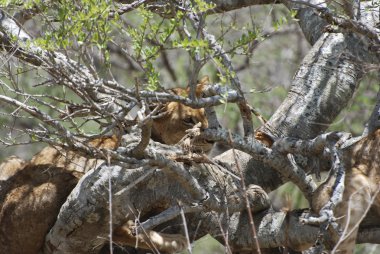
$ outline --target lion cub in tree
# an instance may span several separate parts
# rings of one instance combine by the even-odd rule
[[[204,129],[208,127],[208,121],[204,109],[194,109],[192,108],[177,102],[170,102],[165,105],[164,111],[166,112],[165,116],[155,120],[152,127],[152,139],[159,142],[167,144],[177,144],[185,135],[187,130],[192,128],[195,124],[201,123],[201,128]],[[211,150],[213,144],[206,140],[197,138],[196,137],[193,143],[194,149],[192,150],[207,152]],[[199,82],[196,88],[196,97],[200,98],[205,87],[209,82],[209,76],[204,76]],[[183,96],[185,97],[189,95],[189,89],[174,88],[171,91],[177,95]]]
[[[45,237],[49,230],[53,225],[58,214],[61,206],[82,175],[89,170],[100,165],[103,161],[84,157],[75,151],[68,151],[58,147],[54,148],[49,146],[34,156],[30,162],[25,162],[16,157],[12,157],[0,165],[0,253],[13,253],[34,254],[42,251]],[[177,102],[170,102],[163,106],[166,114],[161,118],[153,121],[152,132],[152,139],[165,144],[176,144],[185,136],[186,130],[190,129],[196,124],[200,122],[202,128],[208,128],[208,123],[204,109],[194,109]],[[158,233],[152,231],[148,231],[149,238],[145,235],[135,235],[128,229],[128,225],[123,225],[116,233],[115,237],[122,244],[130,243],[134,246],[138,238],[141,248],[148,248],[153,242],[163,252],[172,252],[185,247],[187,243],[186,239],[180,235],[170,235]],[[90,146],[98,148],[116,149],[119,143],[116,136],[98,138],[89,142]],[[192,144],[199,150],[207,152],[211,149],[212,143],[196,138]],[[196,96],[200,97],[204,87],[208,84],[209,80],[207,76],[202,78],[196,89]],[[184,96],[188,95],[189,89],[174,88],[173,92],[178,95]]]
[[[153,120],[151,138],[155,141],[162,143],[171,145],[177,143],[186,135],[186,131],[194,127],[195,124],[201,123],[201,130],[208,127],[207,117],[203,108],[195,109],[177,102],[168,102],[164,107],[162,111],[164,113],[163,117]],[[67,171],[84,173],[98,164],[103,162],[98,160],[85,158],[74,151],[63,151],[63,149],[50,147],[47,147],[31,159],[31,164],[36,165],[52,164],[58,167],[64,167]],[[89,145],[97,148],[116,149],[119,142],[116,136],[99,138],[89,142]],[[194,151],[209,152],[213,146],[212,142],[196,137],[192,144]],[[205,87],[209,82],[209,76],[204,76],[199,82],[196,88],[196,97],[200,97]],[[170,90],[177,95],[186,96],[189,94],[189,88],[185,89],[179,88],[175,88]]]

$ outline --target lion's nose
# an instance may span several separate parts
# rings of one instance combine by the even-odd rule
[[[208,121],[206,120],[207,121],[202,121],[201,124],[201,130],[207,129],[208,127]]]

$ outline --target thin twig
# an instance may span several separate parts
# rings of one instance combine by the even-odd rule
[[[192,247],[190,241],[188,230],[185,214],[183,209],[182,208],[181,204],[180,207],[180,213],[182,220],[184,228],[185,234],[185,236],[187,240],[187,245],[188,245],[187,247],[190,254],[192,254]]]
[[[207,32],[206,29],[201,26],[201,18],[197,14],[192,12],[188,14],[188,17],[192,23],[195,29],[200,29],[201,34],[208,42],[211,48],[215,53],[216,55],[220,56],[223,64],[227,69],[230,74],[230,80],[233,88],[236,89],[239,95],[240,99],[237,103],[240,111],[243,123],[244,133],[245,138],[253,134],[253,126],[251,112],[249,108],[243,92],[241,88],[240,80],[238,78],[233,68],[231,60],[227,53],[224,50],[220,44],[216,41],[215,37]]]
[[[377,197],[380,192],[380,185],[377,190],[375,192],[372,197],[369,201],[367,206],[364,211],[363,211],[361,216],[356,222],[349,232],[347,232],[348,228],[350,224],[350,217],[349,219],[350,213],[350,206],[353,205],[355,206],[357,204],[352,204],[352,196],[357,195],[357,192],[361,190],[360,189],[353,193],[351,195],[348,201],[347,202],[349,203],[348,210],[348,215],[347,222],[344,229],[342,233],[342,236],[337,243],[331,253],[333,253],[337,252],[337,248],[339,248],[339,245],[350,236],[353,232],[359,228],[360,224],[364,219],[372,206],[372,204],[374,204]],[[366,186],[361,187],[366,189]]]
[[[251,231],[254,241],[256,249],[258,253],[258,254],[262,254],[261,253],[260,247],[256,231],[256,229],[252,214],[252,209],[251,211],[250,203],[248,198],[244,175],[239,162],[238,162],[234,147],[232,143],[232,139],[231,132],[229,132],[230,136],[230,139],[231,143],[230,143],[233,153],[234,160],[237,168],[239,172],[241,180],[242,193],[245,200],[247,212],[248,214]]]
[[[181,212],[186,213],[184,214],[191,213],[198,213],[204,210],[206,208],[201,205],[194,206],[190,206],[182,204],[181,206],[173,206],[158,214],[159,215],[151,216],[150,218],[143,222],[139,224],[139,228],[140,226],[146,230],[150,230],[154,228],[159,225],[169,221],[175,218],[181,214]]]
[[[109,170],[108,175],[108,189],[109,197],[108,195],[109,203],[109,248],[110,254],[113,254],[113,221],[112,202],[112,169],[111,164],[110,157],[108,154],[107,159],[107,166]]]

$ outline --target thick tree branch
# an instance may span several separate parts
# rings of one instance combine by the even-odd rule
[[[297,166],[291,159],[285,155],[283,155],[277,151],[265,147],[259,142],[253,139],[244,139],[236,135],[231,135],[230,139],[230,133],[224,130],[210,130],[205,130],[203,135],[208,139],[213,139],[220,142],[230,143],[235,148],[250,154],[252,157],[252,159],[258,160],[262,162],[266,165],[274,169],[286,179],[290,180],[298,186],[310,201],[312,194],[316,187],[314,182],[311,177],[306,175],[304,171]],[[226,139],[230,141],[225,142]]]
[[[221,13],[238,9],[251,6],[269,4],[273,4],[277,1],[265,0],[239,0],[235,1],[223,0],[211,0],[213,1],[208,1],[206,2],[211,2],[215,4],[215,7],[211,10],[208,12],[212,13],[214,12]]]
[[[363,35],[368,38],[374,41],[378,46],[380,43],[380,30],[375,27],[376,26],[371,27],[366,24],[365,23],[348,18],[340,17],[332,13],[327,7],[314,4],[310,2],[289,0],[291,3],[296,4],[304,5],[310,7],[314,9],[318,12],[318,16],[322,17],[328,24],[339,27],[339,28],[344,29]],[[369,12],[375,12],[375,10],[369,10]],[[365,11],[364,7],[361,12]]]
[[[98,250],[98,246],[107,241],[108,218],[107,203],[108,190],[105,186],[110,173],[114,191],[113,202],[114,226],[119,225],[125,221],[138,219],[152,213],[152,204],[160,204],[154,210],[158,215],[141,224],[149,228],[158,224],[157,220],[161,222],[178,217],[179,211],[177,203],[178,199],[185,203],[188,196],[179,183],[172,181],[172,177],[156,169],[152,174],[146,175],[147,171],[143,168],[129,169],[116,166],[109,168],[104,166],[97,170],[91,170],[82,179],[70,195],[62,209],[55,225],[48,235],[45,247],[45,251],[49,250],[57,253],[62,251],[67,252],[85,253]],[[284,245],[294,249],[304,249],[313,244],[318,234],[319,227],[302,224],[300,219],[310,217],[308,211],[278,212],[267,210],[259,213],[256,206],[255,221],[259,241],[261,248],[271,248]],[[221,213],[201,211],[201,207],[185,208],[188,213],[188,226],[191,239],[197,228],[199,233],[208,232],[220,239],[220,231],[217,221],[221,220],[224,224],[227,218]],[[252,244],[253,238],[246,234],[250,231],[249,221],[246,212],[232,213],[226,228],[230,236],[230,246],[236,251],[245,249]],[[211,174],[199,184],[206,184],[215,195],[221,191],[220,186],[211,187],[213,183],[208,181],[213,178],[219,179],[217,167],[208,165],[201,170],[209,169]],[[199,167],[195,167],[189,171],[193,174],[199,174]],[[256,197],[259,202],[264,193],[260,194],[255,188]],[[85,232],[92,232],[95,226],[99,234],[95,236]],[[140,188],[154,182],[154,188]],[[163,205],[169,209],[159,215]],[[371,234],[378,234],[378,230],[373,227]],[[372,235],[371,239],[376,243],[379,239]],[[364,235],[369,233],[368,229],[364,229]],[[234,186],[227,184],[227,189]],[[238,220],[238,224],[232,223]],[[202,221],[200,227],[198,221]],[[289,232],[297,232],[290,235]]]

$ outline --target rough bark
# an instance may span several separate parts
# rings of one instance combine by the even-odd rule
[[[234,212],[232,208],[229,213],[226,207],[232,207],[232,200],[242,199],[240,195],[236,193],[239,183],[233,177],[225,175],[220,166],[210,164],[184,165],[194,177],[199,180],[199,184],[208,191],[209,195],[226,200],[226,206],[221,205],[219,211],[211,211],[204,205],[205,201],[192,199],[181,183],[174,181],[172,176],[159,169],[145,168],[131,168],[116,166],[109,167],[105,165],[96,170],[89,171],[74,189],[61,209],[59,216],[54,226],[46,238],[45,253],[96,253],[108,240],[109,217],[108,204],[108,177],[111,178],[113,194],[112,204],[113,208],[113,223],[115,227],[129,220],[137,220],[146,226],[155,215],[158,220],[162,212],[171,207],[181,206],[186,210],[188,200],[192,201],[193,210],[189,209],[186,215],[188,232],[191,239],[195,239],[207,233],[212,235],[221,242],[225,241],[223,235],[228,232],[229,238],[228,245],[234,252],[245,251],[255,249],[250,232],[250,223],[246,212]],[[310,217],[309,210],[299,211],[281,211],[265,210],[268,204],[266,194],[257,186],[250,186],[254,191],[251,203],[255,217],[255,221],[260,248],[273,248],[281,246],[286,246],[295,250],[310,247],[316,240],[320,227],[303,224],[300,219]],[[379,221],[370,216],[363,224],[362,232],[359,236],[358,241],[378,243]],[[164,224],[155,229],[171,225],[168,232],[180,232],[184,230],[178,210],[172,208],[172,214],[168,215],[168,224]],[[229,163],[231,158],[226,158],[219,161],[220,165],[224,163]],[[166,221],[161,219],[160,224]]]
[[[369,41],[362,37],[352,33],[323,33],[326,22],[317,15],[312,8],[306,7],[299,11],[299,23],[306,37],[313,46],[311,50],[305,57],[294,77],[293,82],[287,97],[262,129],[265,132],[282,137],[291,137],[305,139],[310,139],[325,131],[352,98],[364,74],[363,65],[370,63],[374,64],[379,62],[380,56],[368,50]],[[284,182],[279,175],[268,168],[251,161],[249,163],[260,177],[253,177],[247,176],[248,179],[258,179],[267,192],[275,189]],[[362,16],[364,21],[371,25],[375,24],[379,14],[370,12]],[[254,181],[248,183],[259,184]],[[289,4],[289,8],[295,7]]]
[[[249,226],[249,221],[239,194],[239,181],[231,175],[225,173],[226,169],[236,175],[241,167],[244,173],[246,184],[254,190],[251,199],[260,246],[264,248],[270,248],[284,245],[294,249],[304,248],[314,242],[318,228],[300,224],[298,219],[307,212],[276,212],[268,210],[261,211],[268,207],[266,193],[255,185],[261,185],[265,191],[271,191],[290,179],[278,168],[274,169],[268,168],[267,164],[253,160],[251,156],[243,152],[237,152],[240,165],[234,163],[232,151],[228,151],[214,160],[219,166],[211,164],[188,165],[184,163],[182,167],[190,171],[189,182],[174,182],[176,172],[156,167],[150,164],[140,167],[123,164],[119,166],[103,166],[88,172],[75,187],[61,208],[57,219],[46,238],[44,253],[96,253],[109,239],[108,182],[112,182],[112,224],[116,227],[131,219],[143,221],[168,209],[178,206],[178,200],[182,201],[180,206],[195,206],[197,213],[190,209],[187,215],[187,229],[192,240],[209,233],[222,242],[221,229],[229,234],[229,245],[236,251],[249,251],[254,245]],[[300,25],[313,47],[302,63],[294,78],[292,86],[286,99],[262,130],[278,137],[286,136],[305,139],[314,137],[324,131],[351,99],[364,73],[362,67],[363,63],[380,63],[379,55],[368,51],[369,41],[362,36],[351,33],[326,34],[322,32],[326,22],[322,20],[308,7],[299,11]],[[219,10],[225,11],[263,2],[257,1],[217,1]],[[15,56],[31,64],[41,66],[40,60],[17,50]],[[365,230],[358,240],[377,240],[378,231]],[[88,94],[93,95],[91,88],[87,87],[89,81],[80,76],[71,76],[90,90]],[[193,180],[194,193],[188,192],[190,180]],[[65,66],[75,73],[74,65],[69,64]],[[4,36],[3,41],[7,49],[8,42]],[[51,76],[61,75],[51,70]],[[178,228],[173,227],[171,231],[178,232]],[[234,207],[233,200],[240,200]],[[205,192],[210,196],[203,200]],[[180,214],[171,214],[172,219]],[[90,80],[91,85],[97,81]],[[94,95],[96,100],[101,99]]]

